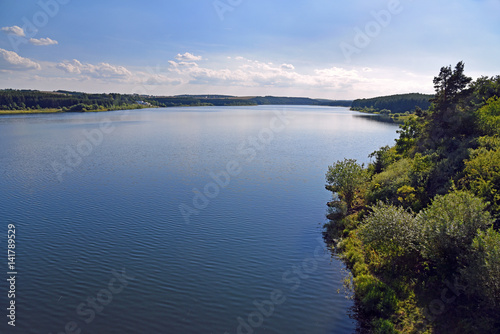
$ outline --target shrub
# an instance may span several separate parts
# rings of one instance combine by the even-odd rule
[[[408,262],[409,258],[417,259],[419,252],[420,229],[412,212],[390,204],[380,202],[372,208],[372,212],[364,219],[364,223],[360,230],[360,237],[364,243],[377,251],[381,257],[385,259],[388,264],[404,263],[409,264],[414,264],[414,261]],[[404,259],[404,261],[397,261]]]
[[[386,319],[381,319],[379,318],[372,321],[373,331],[374,334],[395,334],[399,332],[394,328],[394,324],[390,321]]]
[[[367,196],[369,202],[374,203],[378,200],[388,201],[394,204],[398,204],[398,199],[397,190],[406,185],[410,185],[409,171],[410,171],[412,164],[411,159],[402,159],[390,165],[381,173],[375,175],[373,176]]]
[[[493,222],[489,212],[484,211],[486,205],[478,198],[468,192],[462,191],[455,191],[443,196],[436,196],[430,206],[421,212],[417,217],[417,221],[422,227],[422,253],[424,257],[432,261],[441,274],[447,277],[456,272],[460,264],[462,264],[469,250],[478,230],[486,230]]]
[[[354,278],[354,285],[357,298],[359,298],[362,303],[364,312],[365,312],[369,315],[375,315],[386,318],[393,314],[396,310],[398,301],[394,290],[384,283],[372,275],[361,275]]]
[[[478,235],[474,240],[472,244],[472,253],[470,257],[471,265],[461,271],[468,284],[468,293],[479,296],[487,307],[496,308],[500,308],[500,233],[491,228],[486,231],[480,231]]]

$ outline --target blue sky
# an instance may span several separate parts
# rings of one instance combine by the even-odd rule
[[[473,77],[500,75],[500,0],[431,1],[427,0],[355,0],[351,1],[325,0],[256,0],[112,1],[43,0],[31,1],[1,0],[0,7],[0,88],[52,90],[64,89],[91,92],[114,92],[158,95],[207,94],[305,96],[318,98],[347,99],[411,92],[433,93],[432,79],[442,67],[464,60],[467,74]]]

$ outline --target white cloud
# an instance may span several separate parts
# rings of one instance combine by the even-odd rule
[[[15,35],[21,37],[25,37],[25,33],[23,29],[21,27],[17,26],[12,26],[10,27],[2,27],[0,30],[8,34]]]
[[[71,61],[67,61],[57,64],[56,67],[68,73],[73,74],[77,74],[95,78],[104,79],[108,78],[113,79],[125,79],[131,76],[132,74],[129,70],[122,66],[118,66],[112,65],[108,63],[100,63],[96,65],[90,64],[85,64],[75,59]]]
[[[53,45],[58,44],[58,42],[49,38],[39,38],[41,39],[30,38],[29,41],[31,44],[39,46]]]
[[[293,65],[285,63],[278,65],[271,63],[239,57],[224,57],[223,67],[215,63],[210,66],[201,66],[193,62],[169,61],[169,78],[178,78],[183,84],[191,86],[193,91],[199,91],[201,86],[205,86],[222,91],[229,91],[250,92],[259,92],[264,90],[270,94],[281,94],[278,92],[286,92],[292,95],[296,92],[321,92],[331,97],[331,93],[339,98],[350,98],[362,96],[374,96],[387,94],[420,91],[425,87],[426,77],[413,77],[402,75],[400,71],[381,68],[353,67],[345,67],[337,66],[313,69],[306,72],[299,72]]]
[[[311,74],[306,74],[298,73],[293,65],[289,64],[274,65],[273,63],[251,60],[241,57],[235,57],[236,62],[226,64],[233,67],[220,69],[202,67],[193,62],[181,62],[169,61],[171,66],[170,71],[184,78],[188,83],[201,85],[205,84],[225,86],[235,85],[243,87],[301,87],[314,88],[312,87],[344,88],[358,82],[362,82],[366,80],[361,75],[359,71],[339,68],[318,69]],[[241,61],[245,61],[242,65]]]
[[[16,53],[12,51],[8,51],[0,48],[0,70],[29,70],[33,69],[40,70],[41,68],[40,64],[27,58],[21,57]]]
[[[281,68],[287,70],[295,70],[295,67],[291,64],[285,64],[285,63],[281,65]]]
[[[202,60],[202,56],[196,56],[188,52],[187,52],[183,54],[178,54],[176,57],[177,60],[182,61],[198,61]]]

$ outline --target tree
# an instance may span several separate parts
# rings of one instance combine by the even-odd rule
[[[481,108],[477,111],[479,127],[483,134],[492,136],[496,135],[500,135],[500,99],[497,97],[491,97],[486,103],[486,105]]]
[[[394,152],[391,151],[391,147],[387,145],[387,146],[382,147],[378,150],[371,153],[369,156],[370,159],[375,158],[375,161],[369,165],[369,169],[373,174],[377,174],[382,172],[389,165],[393,162],[395,158],[394,156]]]
[[[362,186],[367,180],[367,175],[363,165],[358,164],[355,159],[344,159],[344,161],[338,161],[331,166],[328,167],[328,171],[326,175],[327,189],[338,194],[340,199],[346,202],[347,208],[349,211],[353,206],[354,201],[357,192],[359,192]]]
[[[432,101],[437,105],[437,109],[447,109],[451,104],[455,103],[459,95],[469,84],[472,80],[471,78],[464,75],[464,64],[462,61],[456,64],[454,71],[452,70],[451,65],[446,67],[442,67],[439,74],[433,81],[436,92],[436,97]]]
[[[488,208],[499,220],[500,216],[500,141],[498,137],[481,137],[479,140],[480,148],[471,151],[469,159],[465,161],[464,176],[461,180],[464,186],[476,195],[489,203]]]
[[[403,125],[400,125],[400,130],[397,131],[399,137],[396,141],[396,149],[397,153],[409,155],[408,154],[415,145],[421,133],[422,129],[422,125],[418,117],[412,117],[405,121]]]

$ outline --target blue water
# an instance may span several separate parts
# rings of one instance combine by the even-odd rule
[[[7,223],[16,225],[16,328],[7,325],[7,269],[2,270],[0,333],[138,333],[353,333],[357,324],[348,316],[353,303],[340,292],[345,267],[327,251],[321,237],[329,194],[324,188],[327,165],[347,156],[368,163],[368,154],[381,146],[393,144],[398,126],[378,122],[343,108],[288,106],[261,106],[257,107],[217,107],[150,109],[101,113],[61,114],[0,117],[0,195],[2,226],[0,249],[7,254]],[[2,268],[8,268],[5,256]]]

